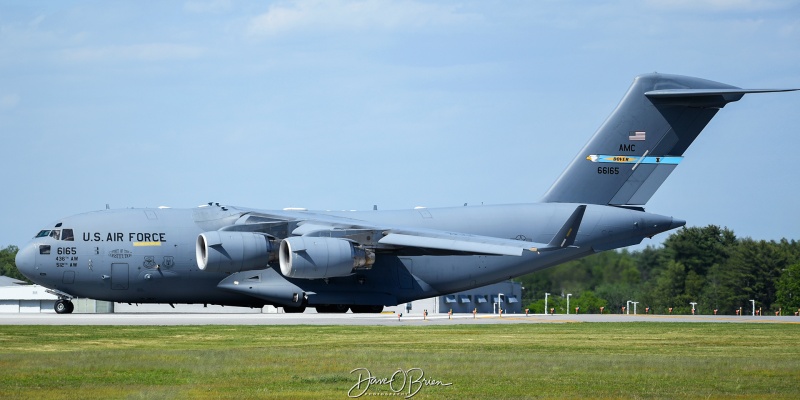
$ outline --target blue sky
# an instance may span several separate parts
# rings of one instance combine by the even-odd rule
[[[0,2],[0,167],[3,171],[0,246],[21,245],[57,218],[106,207],[193,207],[209,201],[259,208],[371,209],[374,203],[381,209],[531,202],[538,200],[617,104],[635,75],[654,71],[696,76],[746,88],[800,87],[800,5],[794,1],[688,0],[587,2],[573,1],[336,1],[266,2],[205,1],[139,2],[73,1],[44,2],[10,1]],[[798,151],[800,147],[800,93],[749,95],[721,111],[686,154],[686,158],[648,204],[647,210],[688,220],[689,225],[715,224],[730,227],[738,236],[765,239],[800,238]]]

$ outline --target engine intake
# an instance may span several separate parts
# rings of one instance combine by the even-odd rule
[[[279,259],[281,271],[284,276],[293,278],[316,279],[338,277],[350,275],[353,270],[370,269],[375,260],[374,252],[355,246],[352,242],[342,239],[326,237],[309,237],[301,236],[286,238],[281,242],[279,252]]]
[[[196,250],[196,259],[199,270],[214,272],[237,272],[247,270],[264,269],[271,260],[275,258],[274,246],[267,235],[253,232],[219,231],[210,231],[200,234],[197,239]]]

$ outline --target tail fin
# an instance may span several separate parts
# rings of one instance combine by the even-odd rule
[[[707,80],[685,76],[658,74],[638,75],[618,106],[544,196],[543,202],[579,203],[621,205],[644,205],[681,161],[684,152],[718,111],[728,103],[740,100],[746,93],[789,91],[798,89],[745,89]]]

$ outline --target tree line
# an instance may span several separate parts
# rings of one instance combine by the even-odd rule
[[[18,247],[12,245],[0,250],[0,276],[5,276],[31,283],[32,282],[19,272],[15,264],[15,258],[18,251]]]
[[[640,251],[611,251],[600,253],[518,278],[524,288],[522,302],[531,312],[544,313],[545,293],[550,293],[547,309],[554,308],[558,314],[567,311],[567,294],[570,294],[570,314],[579,306],[581,313],[598,313],[603,306],[604,312],[621,313],[623,307],[632,307],[630,301],[637,301],[637,314],[646,312],[664,314],[689,314],[694,301],[697,314],[736,314],[737,310],[749,315],[752,311],[751,299],[755,301],[755,308],[765,315],[780,310],[783,315],[793,315],[800,307],[800,242],[793,240],[767,241],[736,237],[733,231],[713,225],[683,228],[667,238],[661,247],[648,247]]]

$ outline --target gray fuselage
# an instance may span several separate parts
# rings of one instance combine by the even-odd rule
[[[64,218],[22,248],[17,258],[18,268],[34,282],[71,296],[130,303],[200,303],[258,307],[268,304],[282,305],[278,294],[283,290],[304,292],[308,304],[343,304],[390,305],[482,286],[532,272],[600,251],[637,244],[644,238],[683,225],[683,220],[619,207],[588,205],[573,246],[550,252],[527,252],[521,256],[466,255],[406,255],[403,251],[379,252],[371,269],[326,279],[296,279],[283,277],[275,264],[264,260],[263,268],[232,273],[203,271],[198,268],[195,246],[199,234],[233,225],[250,214],[253,210],[214,206],[191,209],[129,209],[96,211]],[[575,208],[576,204],[520,204],[510,205],[357,212],[260,211],[287,219],[306,220],[322,216],[338,217],[378,225],[429,229],[544,243],[549,241]]]

